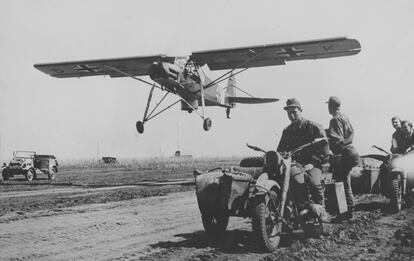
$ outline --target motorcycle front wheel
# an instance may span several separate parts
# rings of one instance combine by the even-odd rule
[[[278,216],[278,212],[276,208],[280,205],[280,199],[270,199],[269,195],[256,198],[252,220],[253,232],[261,248],[271,252],[279,246],[281,238],[282,230],[282,223]]]

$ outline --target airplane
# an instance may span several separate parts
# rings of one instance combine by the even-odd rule
[[[280,100],[275,98],[257,98],[237,87],[234,76],[250,68],[279,65],[284,65],[288,61],[327,58],[354,55],[360,52],[361,48],[360,43],[355,39],[349,39],[345,37],[286,43],[192,52],[189,56],[169,56],[161,54],[157,55],[133,57],[50,63],[34,64],[35,68],[53,77],[62,78],[107,75],[114,77],[129,77],[151,86],[144,113],[143,120],[136,122],[136,128],[139,134],[144,133],[144,124],[181,101],[181,111],[195,112],[203,119],[203,128],[207,131],[211,128],[212,122],[210,118],[206,117],[205,106],[220,106],[226,109],[227,118],[230,118],[230,109],[234,107],[236,103],[251,104],[274,102]],[[166,92],[153,109],[149,111],[153,94],[155,87]],[[169,93],[179,96],[178,100],[162,109],[156,110]],[[220,76],[213,80],[206,75],[205,70],[227,70]],[[248,96],[236,96],[236,89]],[[140,78],[149,75],[153,82]],[[227,86],[223,87],[219,84],[227,79]],[[201,104],[201,113],[197,111]]]

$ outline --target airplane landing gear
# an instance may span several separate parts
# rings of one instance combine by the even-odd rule
[[[206,118],[205,120],[204,118],[203,127],[205,131],[206,131],[210,130],[212,123],[211,119],[210,118]]]
[[[140,121],[137,121],[136,124],[136,128],[139,134],[142,134],[144,131],[144,123]]]

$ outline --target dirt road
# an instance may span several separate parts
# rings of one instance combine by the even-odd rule
[[[157,247],[151,247],[151,244],[158,244],[164,241],[178,241],[183,239],[181,235],[190,234],[203,229],[201,223],[194,192],[172,194],[165,196],[100,204],[87,205],[71,208],[65,208],[58,211],[49,210],[30,213],[20,213],[22,216],[20,220],[14,221],[15,217],[5,215],[0,218],[0,229],[1,233],[0,246],[1,257],[6,259],[27,260],[92,260],[135,259],[157,252]],[[240,222],[233,222],[232,226],[245,226],[245,221]]]
[[[251,226],[248,219],[231,218],[227,234],[223,238],[210,239],[203,231],[194,191],[189,191],[154,197],[97,204],[90,204],[73,207],[26,212],[22,211],[0,216],[0,255],[2,260],[312,260],[316,259],[331,260],[411,260],[414,256],[414,212],[412,208],[393,215],[383,213],[384,200],[380,198],[365,198],[360,202],[356,220],[342,224],[334,224],[330,235],[320,239],[302,239],[298,237],[291,243],[273,253],[262,253],[257,249],[251,234]]]

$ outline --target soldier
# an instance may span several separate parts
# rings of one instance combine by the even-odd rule
[[[321,210],[320,215],[321,219],[325,222],[329,220],[328,214],[326,212],[324,206],[324,191],[321,182],[322,174],[321,165],[327,162],[329,157],[329,150],[328,145],[326,142],[323,146],[314,146],[307,148],[294,156],[291,170],[291,174],[293,178],[292,186],[294,193],[295,200],[301,209],[309,199],[308,187],[305,183],[305,177],[304,173],[307,171],[309,179],[309,187],[313,202],[320,205],[319,209]],[[277,151],[282,152],[286,152],[313,141],[318,138],[326,137],[323,128],[319,125],[302,117],[302,108],[300,103],[295,97],[287,100],[285,109],[287,112],[288,117],[291,122],[291,124],[285,128],[278,146]]]
[[[413,126],[411,122],[406,120],[402,120],[404,121],[401,121],[401,129],[400,127],[401,135],[401,139],[398,141],[397,146],[394,153],[403,154],[407,153],[407,152],[412,150],[414,145],[414,135]]]
[[[392,134],[391,147],[390,149],[391,153],[397,153],[398,142],[399,143],[401,143],[402,135],[400,129],[401,131],[401,119],[398,117],[394,117],[391,119],[392,125],[395,129],[395,132]]]
[[[354,130],[347,116],[340,111],[341,102],[336,96],[330,96],[328,103],[328,108],[329,112],[332,116],[330,122],[328,131],[329,145],[334,155],[339,155],[339,167],[336,171],[336,174],[340,181],[343,181],[348,209],[348,211],[339,216],[339,220],[348,219],[353,219],[353,211],[355,206],[354,197],[352,192],[350,174],[351,169],[359,163],[359,155],[353,145],[353,140]]]

